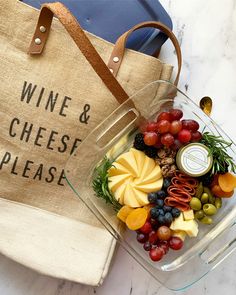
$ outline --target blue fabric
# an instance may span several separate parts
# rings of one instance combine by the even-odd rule
[[[158,0],[154,0],[59,0],[66,5],[75,16],[84,29],[113,43],[114,43],[120,35],[135,25],[140,22],[153,20],[162,22],[172,29],[172,21]],[[133,33],[128,40],[127,47],[136,50],[152,55],[166,40],[168,38],[157,30],[150,28],[146,28]],[[47,2],[55,2],[52,0],[22,0],[26,3],[35,7],[40,8],[41,4]]]

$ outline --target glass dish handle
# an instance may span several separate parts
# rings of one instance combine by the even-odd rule
[[[226,230],[224,231],[214,239],[213,240],[204,251],[199,254],[201,259],[207,264],[212,267],[212,270],[214,268],[231,254],[236,248],[236,222],[235,222]]]

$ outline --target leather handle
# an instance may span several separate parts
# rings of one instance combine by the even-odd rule
[[[128,95],[113,75],[100,56],[84,32],[75,18],[70,12],[63,4],[59,2],[49,3],[43,5],[41,9],[37,25],[35,31],[34,35],[29,48],[28,53],[34,55],[40,55],[44,48],[49,35],[51,25],[54,14],[59,20],[65,28],[72,38],[82,53],[99,76],[107,87],[117,100],[119,103],[123,103],[124,101],[128,99]]]
[[[108,66],[111,70],[114,76],[116,76],[118,72],[124,56],[127,40],[131,33],[139,29],[147,27],[152,27],[158,29],[164,33],[169,37],[173,44],[175,48],[177,56],[178,62],[178,70],[176,78],[174,84],[177,85],[179,80],[180,73],[182,64],[182,56],[180,47],[177,39],[173,33],[168,27],[163,24],[159,22],[149,21],[151,22],[143,22],[135,26],[125,33],[119,37],[116,43],[112,53],[109,61]]]

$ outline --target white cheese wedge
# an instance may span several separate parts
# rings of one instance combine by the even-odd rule
[[[155,168],[155,164],[156,165],[154,160],[146,156],[145,159],[142,171],[141,170],[141,174],[140,178],[142,179],[145,179],[153,170]]]
[[[108,175],[111,176],[109,177],[118,175],[123,174],[129,174],[129,171],[122,165],[118,163],[114,162],[112,167],[108,170]]]
[[[163,177],[162,176],[161,169],[159,165],[156,165],[155,167],[148,176],[144,179],[140,179],[139,182],[141,184],[146,184],[154,182],[158,180]]]
[[[132,152],[127,152],[121,155],[117,158],[116,162],[122,165],[135,177],[139,176],[138,175],[138,169],[136,161],[134,156]]]
[[[137,200],[141,206],[143,206],[149,204],[148,197],[147,198],[147,193],[143,193],[145,192],[139,190],[134,187],[133,188],[134,194]]]
[[[124,204],[124,194],[126,189],[126,185],[125,183],[120,186],[118,188],[114,193],[114,196],[117,201],[122,205]]]
[[[127,183],[126,188],[124,195],[124,204],[129,206],[133,208],[140,207],[140,205],[138,201],[137,200],[132,187],[129,183]]]
[[[143,152],[138,150],[134,148],[132,148],[131,147],[130,152],[132,152],[135,158],[137,164],[138,172],[139,172],[137,176],[140,177],[141,175],[141,174],[145,160],[146,156],[147,157]]]
[[[198,234],[198,223],[194,220],[188,220],[190,221],[185,221],[189,224],[185,226],[187,227],[187,226],[189,227],[185,229],[185,231],[188,235],[190,237],[196,237]]]
[[[120,186],[124,183],[125,183],[126,180],[130,178],[130,174],[120,174],[122,175],[118,175],[110,177],[109,176],[108,182],[109,180],[108,185],[109,189],[113,192],[115,192],[118,188]]]
[[[161,189],[163,184],[163,180],[162,178],[154,182],[146,184],[135,184],[135,188],[137,188],[137,189],[147,193],[153,192],[157,191]]]
[[[189,237],[196,237],[198,233],[198,224],[195,220],[191,220],[185,221],[182,213],[179,217],[174,220],[171,224],[170,229],[174,231],[183,231],[187,233]]]
[[[189,220],[193,220],[194,218],[194,211],[192,210],[187,210],[189,211],[184,211],[183,214],[184,220],[188,221]]]

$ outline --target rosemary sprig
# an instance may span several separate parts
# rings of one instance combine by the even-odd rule
[[[234,159],[228,154],[227,149],[232,146],[232,142],[228,142],[224,140],[221,136],[216,136],[208,132],[204,132],[202,138],[201,143],[202,143],[208,147],[210,151],[210,153],[213,157],[213,165],[211,170],[211,174],[223,173],[227,173],[227,167],[235,173],[236,173],[236,164],[234,163]]]
[[[112,162],[106,157],[104,157],[104,158],[100,164],[96,167],[93,182],[93,188],[97,197],[104,199],[106,203],[108,203],[112,205],[115,211],[117,211],[122,207],[119,203],[114,197],[110,191],[108,187],[108,171],[112,166]]]

